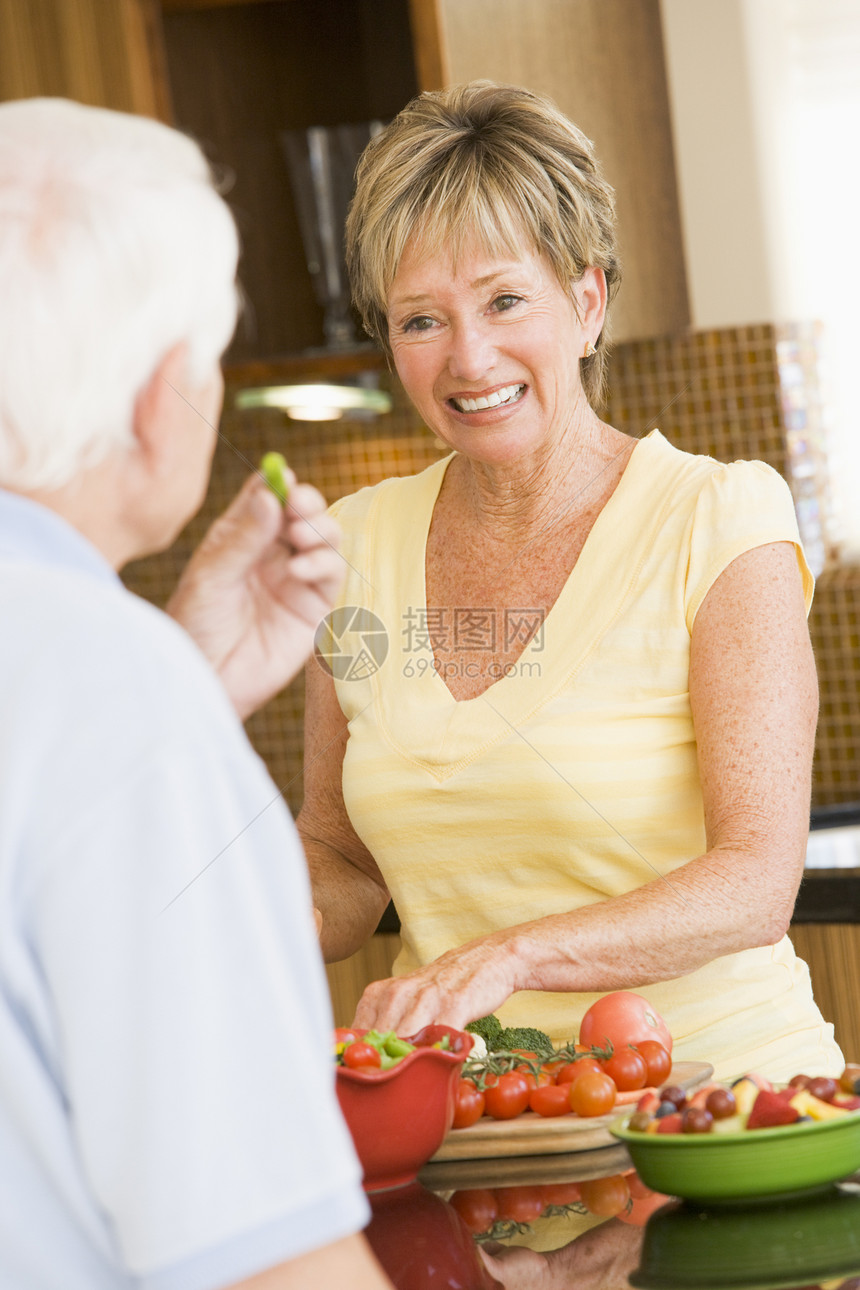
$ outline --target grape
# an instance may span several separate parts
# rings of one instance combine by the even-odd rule
[[[711,1092],[706,1100],[705,1107],[715,1120],[725,1119],[735,1114],[736,1110],[736,1102],[733,1093],[728,1089],[716,1089]]]

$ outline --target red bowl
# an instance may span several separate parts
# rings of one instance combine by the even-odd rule
[[[369,1192],[413,1183],[420,1168],[435,1154],[452,1125],[456,1090],[462,1067],[472,1047],[472,1035],[442,1025],[432,1025],[407,1038],[417,1049],[387,1071],[337,1068],[336,1087],[340,1105],[364,1171],[364,1188]],[[447,1035],[451,1046],[446,1050],[431,1047]]]

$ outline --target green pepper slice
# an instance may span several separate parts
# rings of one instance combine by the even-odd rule
[[[266,453],[261,460],[260,470],[267,484],[284,505],[286,502],[289,491],[286,479],[287,462],[284,456],[278,452],[272,451]]]

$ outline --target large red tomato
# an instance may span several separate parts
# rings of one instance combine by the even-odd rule
[[[618,991],[603,996],[588,1009],[582,1020],[579,1037],[579,1043],[603,1048],[608,1040],[616,1050],[648,1040],[657,1040],[671,1053],[673,1040],[667,1025],[662,1018],[644,997],[632,992]]]

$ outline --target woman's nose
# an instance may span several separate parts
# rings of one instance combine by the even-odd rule
[[[456,323],[450,330],[450,345],[448,357],[448,367],[451,375],[459,379],[473,382],[483,377],[493,368],[495,361],[495,352],[492,338],[486,327],[482,327],[479,322],[471,321]]]

